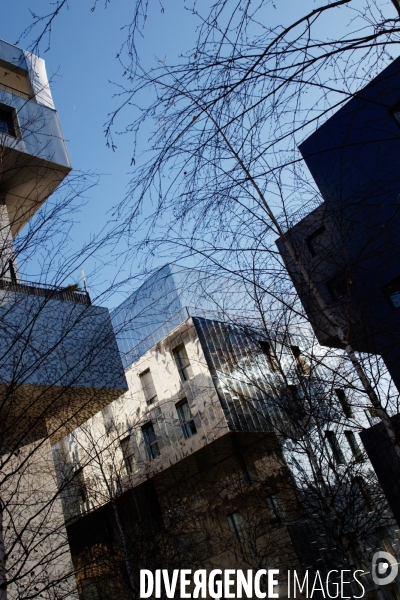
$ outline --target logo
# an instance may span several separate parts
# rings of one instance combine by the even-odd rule
[[[390,554],[384,551],[377,551],[372,558],[372,577],[375,584],[382,585],[386,585],[392,583],[395,579],[398,573],[398,564],[396,559]]]

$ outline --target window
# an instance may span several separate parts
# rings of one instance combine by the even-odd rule
[[[183,434],[185,439],[192,437],[195,433],[198,433],[191,415],[190,410],[188,403],[186,399],[185,399],[176,405],[176,407]]]
[[[322,226],[306,238],[306,242],[307,246],[312,257],[316,256],[321,249],[322,236],[325,231],[325,227]]]
[[[88,498],[88,492],[83,473],[83,468],[79,468],[79,469],[75,471],[74,478],[74,482],[80,504],[87,502]]]
[[[0,136],[5,134],[14,137],[16,137],[14,122],[13,113],[12,109],[8,110],[0,107]]]
[[[274,352],[269,342],[263,341],[259,341],[259,344],[263,353],[265,360],[270,371],[275,372],[279,372],[279,364],[277,360]]]
[[[13,262],[11,259],[8,262],[9,271],[10,275],[10,278],[13,283],[17,283],[17,278],[16,273]]]
[[[378,419],[376,411],[377,410],[373,407],[368,407],[364,412],[371,426],[377,423],[379,419]]]
[[[332,431],[326,431],[326,438],[328,442],[335,460],[338,464],[345,464],[345,459],[341,449],[337,438],[335,433]]]
[[[205,559],[209,556],[210,550],[206,530],[199,530],[188,533],[180,534],[175,537],[177,549],[181,556],[181,560],[186,563],[190,563],[196,560],[200,561]]]
[[[149,459],[154,459],[161,455],[160,453],[153,426],[151,422],[142,427],[143,436],[145,443],[146,449]]]
[[[185,346],[182,344],[173,350],[173,353],[182,381],[186,381],[192,377],[192,371],[186,350]]]
[[[90,578],[86,579],[82,579],[80,582],[82,593],[84,600],[99,600],[99,594],[95,578]]]
[[[244,541],[245,538],[243,526],[243,520],[241,514],[238,512],[227,515],[228,524],[231,531],[235,538],[239,541]]]
[[[390,112],[399,125],[400,125],[400,105],[398,104],[395,105],[395,106],[391,108],[389,112]]]
[[[301,352],[300,348],[297,346],[291,346],[291,351],[295,360],[296,367],[299,372],[306,375],[309,375],[309,369],[304,357]]]
[[[340,388],[339,389],[335,389],[335,392],[337,396],[343,410],[343,412],[347,418],[353,418],[354,416],[353,410],[344,390]]]
[[[370,492],[363,478],[359,476],[353,478],[353,483],[357,491],[362,498],[365,504],[369,511],[374,511],[374,505],[371,497]]]
[[[144,393],[147,405],[151,405],[157,401],[157,396],[155,388],[150,369],[147,370],[140,374],[139,376],[141,383],[142,388]]]
[[[290,395],[289,400],[291,405],[287,407],[291,412],[293,417],[297,420],[301,420],[307,417],[307,411],[304,403],[304,399],[301,391],[297,385],[287,385]]]
[[[267,505],[272,515],[277,519],[281,521],[286,520],[286,511],[284,502],[280,494],[276,493],[268,496],[266,498]]]
[[[120,444],[123,456],[125,467],[128,474],[134,473],[137,467],[135,458],[134,449],[134,440],[133,436],[128,436],[121,440]]]
[[[108,436],[115,428],[114,416],[113,413],[112,408],[109,404],[108,406],[104,407],[101,412],[102,412],[103,421],[106,433]]]
[[[345,435],[355,460],[358,462],[363,462],[364,460],[363,453],[359,445],[355,435],[354,432],[350,431],[344,431]]]
[[[383,292],[389,300],[393,308],[400,308],[400,276],[398,276],[389,283],[382,288]]]
[[[342,273],[337,275],[329,281],[327,282],[327,286],[331,296],[335,300],[339,300],[348,297],[348,282],[345,273]]]

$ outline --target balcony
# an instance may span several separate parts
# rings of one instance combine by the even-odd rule
[[[4,428],[10,437],[10,446],[22,445],[51,435],[52,444],[80,425],[127,390],[124,372],[108,310],[92,304],[87,294],[44,285],[35,285],[29,282],[16,282],[0,279],[0,406]]]
[[[85,292],[71,291],[66,288],[51,286],[47,284],[41,284],[39,286],[29,281],[17,280],[19,281],[12,281],[9,279],[0,279],[0,290],[22,294],[26,294],[40,297],[49,298],[56,300],[81,304],[90,305],[91,302],[89,294]]]
[[[2,113],[8,114],[11,120],[11,127],[0,128],[0,152],[1,156],[0,177],[0,188],[8,209],[13,236],[16,235],[71,170],[71,166],[57,114],[53,104],[43,60],[25,53],[20,49],[0,40],[0,109]]]

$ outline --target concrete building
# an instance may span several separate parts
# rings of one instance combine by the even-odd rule
[[[92,305],[88,294],[45,284],[21,280],[13,240],[72,169],[56,110],[54,106],[43,59],[0,40],[0,347],[1,426],[0,431],[2,520],[0,547],[0,583],[3,588],[7,577],[9,597],[35,597],[45,592],[51,598],[74,595],[72,571],[55,474],[51,458],[50,444],[60,439],[126,390],[126,382],[113,330],[107,309]]]
[[[189,308],[177,303],[181,291],[171,268],[163,268],[140,293],[143,308],[151,304],[150,335],[128,348],[119,319],[120,348],[125,358],[129,391],[53,448],[61,487],[65,480],[72,482],[63,491],[63,510],[81,598],[126,597],[138,586],[138,568],[264,568],[295,569],[313,572],[345,564],[362,565],[366,573],[363,580],[370,597],[377,597],[369,572],[372,549],[383,547],[394,553],[398,540],[392,516],[381,493],[370,464],[363,452],[358,432],[374,418],[369,411],[367,398],[357,392],[340,353],[322,350],[309,333],[294,327],[284,333],[273,327],[266,333],[252,323],[233,323],[214,310]],[[144,290],[160,290],[162,285],[169,293],[146,303]],[[332,515],[332,497],[327,503],[325,484],[334,494],[335,519]],[[126,316],[130,329],[134,326],[135,315],[131,311]],[[165,310],[166,300],[178,310],[174,315]],[[286,581],[281,580],[280,597],[286,594]],[[139,305],[137,292],[133,294],[135,305]]]

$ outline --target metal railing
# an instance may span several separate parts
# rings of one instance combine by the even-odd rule
[[[285,233],[309,214],[323,204],[323,199],[319,196],[315,196],[293,213],[286,216],[282,214],[277,217],[277,221],[278,220],[282,228]]]
[[[28,94],[5,84],[1,83],[0,84],[0,89],[11,93],[15,95],[17,95],[29,101],[32,97]]]
[[[46,284],[42,284],[38,285],[32,282],[26,281],[13,281],[9,279],[0,278],[0,290],[17,293],[30,295],[63,301],[72,302],[81,304],[90,305],[91,301],[88,293],[84,292],[72,291],[65,288],[53,286]]]

